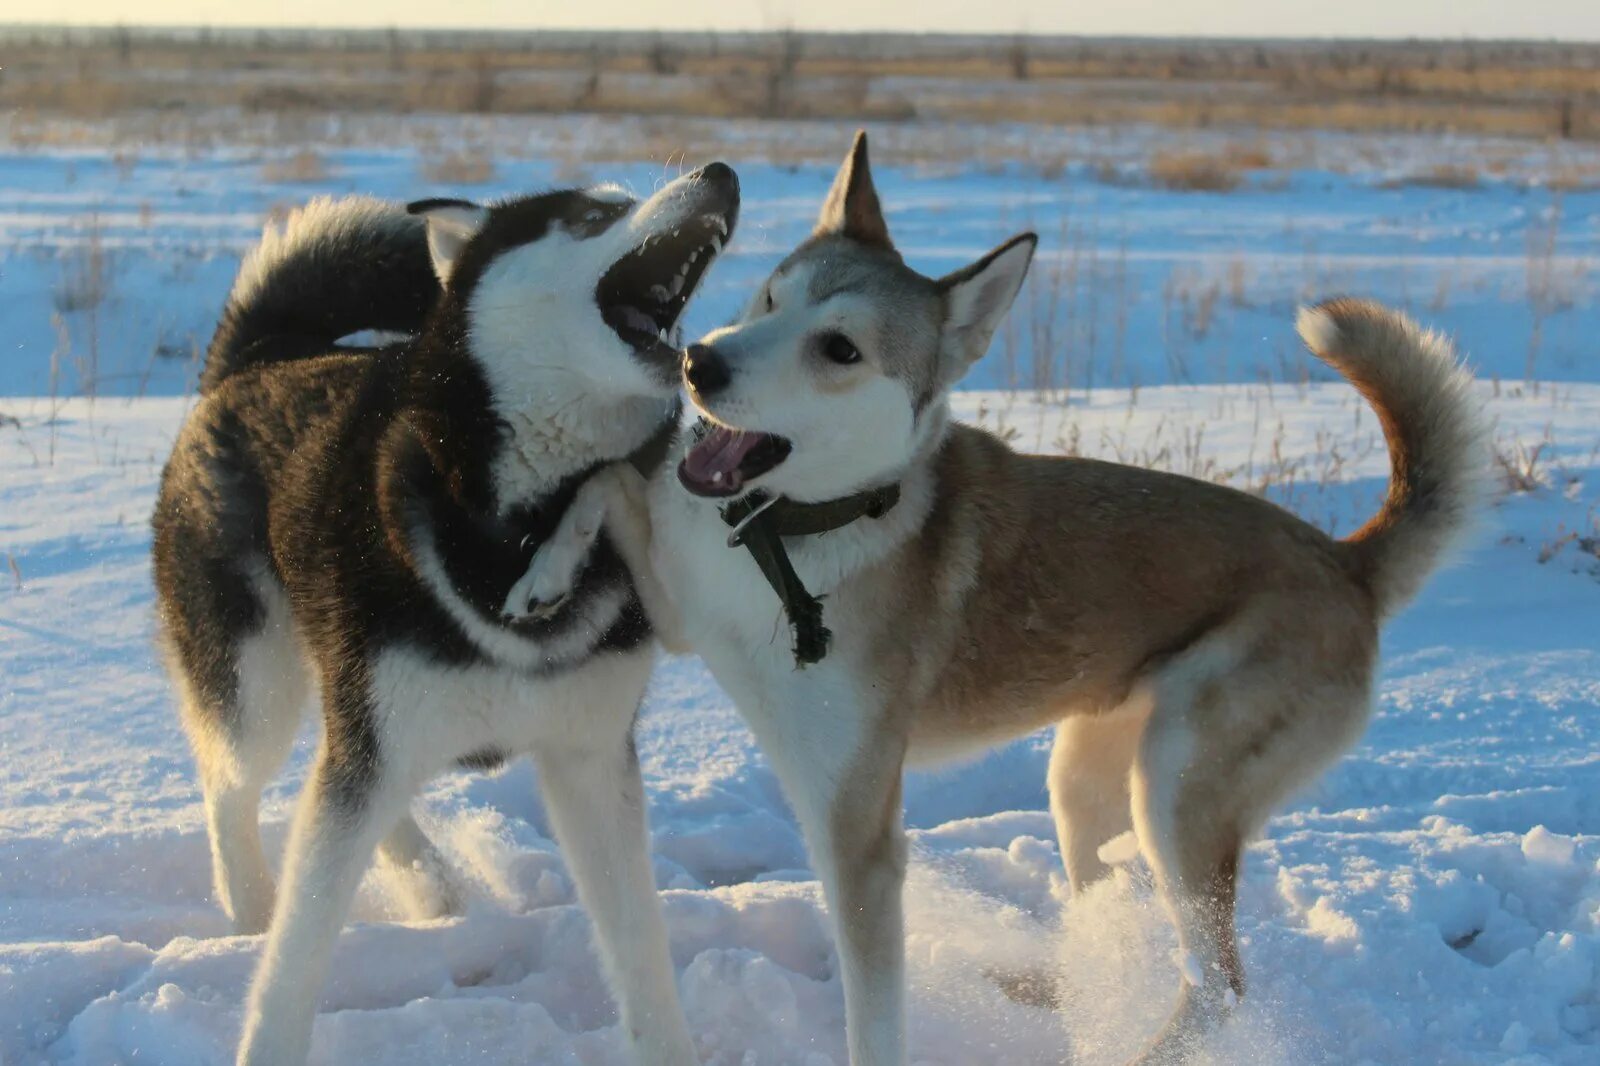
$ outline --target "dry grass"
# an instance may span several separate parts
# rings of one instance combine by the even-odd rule
[[[287,157],[269,160],[262,165],[260,177],[263,182],[277,184],[310,183],[325,180],[330,174],[328,166],[320,155],[309,149],[301,149]]]
[[[1148,163],[1147,172],[1150,182],[1167,189],[1185,191],[1226,192],[1237,188],[1242,179],[1240,171],[1225,156],[1194,152],[1156,152]]]
[[[1600,191],[1600,168],[1575,166],[1563,164],[1556,167],[1543,179],[1543,184],[1551,190],[1567,193],[1580,193]]]
[[[1302,43],[1153,40],[1139,42],[1014,36],[983,38],[876,35],[549,34],[210,32],[197,39],[159,31],[0,32],[0,44],[10,43],[6,75],[7,106],[23,113],[99,117],[131,110],[163,112],[226,108],[248,113],[619,113],[740,117],[1036,122],[1062,125],[1148,123],[1172,127],[1431,131],[1600,140],[1600,45],[1428,42],[1335,42],[1309,47]],[[1230,164],[1239,171],[1272,164],[1244,144]]]
[[[1479,170],[1475,167],[1463,164],[1436,164],[1425,169],[1393,179],[1385,183],[1387,187],[1396,188],[1408,186],[1464,190],[1476,189],[1482,184]]]
[[[495,177],[495,163],[485,150],[474,148],[424,158],[419,168],[420,175],[424,181],[437,184],[456,185],[486,184]]]

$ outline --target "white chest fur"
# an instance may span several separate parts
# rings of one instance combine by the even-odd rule
[[[594,715],[610,713],[631,721],[653,662],[653,649],[646,645],[629,653],[601,656],[551,678],[530,678],[526,673],[489,664],[460,667],[447,666],[404,649],[385,652],[373,667],[373,691],[379,730],[397,765],[408,766],[419,782],[460,757],[490,748],[514,754],[553,744],[568,749],[584,747],[590,737],[614,738],[615,729],[596,729]]]

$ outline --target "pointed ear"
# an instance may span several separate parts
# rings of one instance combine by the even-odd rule
[[[866,131],[857,131],[853,146],[837,174],[820,214],[814,233],[818,236],[842,236],[867,244],[889,249],[893,247],[870,172]]]
[[[483,225],[488,213],[487,209],[470,201],[453,199],[430,199],[413,202],[407,206],[408,213],[422,217],[426,225],[428,245],[434,270],[442,285],[448,285],[449,279],[462,250]]]
[[[939,280],[937,284],[946,300],[946,315],[941,337],[941,348],[947,372],[953,379],[986,353],[996,330],[1012,305],[1026,275],[1037,244],[1037,234],[1024,233],[1009,240],[977,261]]]

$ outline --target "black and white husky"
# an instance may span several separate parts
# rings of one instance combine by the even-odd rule
[[[407,809],[419,786],[441,770],[532,753],[554,832],[564,849],[620,1006],[622,1030],[639,1062],[682,1065],[696,1060],[679,1004],[648,857],[642,790],[630,729],[652,665],[649,570],[605,537],[563,599],[531,604],[523,578],[531,558],[585,482],[618,464],[646,468],[659,460],[678,413],[676,319],[735,224],[739,187],[731,169],[715,163],[675,181],[641,204],[612,186],[520,198],[483,208],[463,201],[424,201],[407,210],[363,198],[314,202],[268,233],[244,262],[209,352],[200,395],[165,470],[154,522],[155,579],[171,666],[204,788],[217,895],[241,933],[270,930],[244,1021],[238,1061],[254,1065],[303,1063],[329,953],[372,850],[394,869],[419,916],[455,910],[461,891]],[[324,737],[294,818],[277,905],[257,826],[260,792],[286,756],[313,681],[321,696]],[[414,332],[416,339],[383,349],[342,349],[336,341],[360,329]]]

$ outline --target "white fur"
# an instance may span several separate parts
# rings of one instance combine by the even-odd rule
[[[548,679],[531,672],[578,657],[618,617],[629,595],[620,587],[578,605],[582,622],[571,635],[538,645],[482,618],[453,586],[427,528],[412,529],[416,567],[426,587],[490,664],[453,668],[408,651],[390,649],[371,664],[377,778],[356,805],[326,792],[322,757],[300,799],[267,944],[250,995],[239,1053],[241,1066],[300,1066],[309,1047],[316,1001],[343,918],[374,847],[401,872],[421,912],[448,909],[458,894],[436,852],[405,811],[422,782],[462,757],[488,749],[534,756],[552,825],[594,926],[599,953],[620,1006],[625,1037],[636,1061],[649,1066],[687,1066],[697,1060],[677,999],[666,933],[655,894],[645,827],[643,788],[629,733],[653,660],[651,647],[594,657]],[[501,512],[543,495],[561,479],[642,445],[670,413],[674,390],[653,378],[602,319],[594,296],[599,280],[615,261],[648,237],[688,220],[696,202],[685,179],[671,184],[598,237],[578,242],[561,231],[498,256],[474,290],[468,308],[471,349],[488,379],[495,410],[511,431],[492,473]],[[251,799],[250,826],[232,807],[217,814],[217,824],[241,841],[241,858],[219,864],[225,899],[237,895],[241,910],[257,917],[271,899],[255,886],[263,878]],[[437,272],[447,285],[460,251],[483,220],[477,209],[443,208],[429,214],[429,234]],[[248,677],[271,678],[286,656],[277,645],[246,648]],[[648,533],[648,519],[628,525],[623,558],[637,570]],[[246,750],[236,759],[250,765],[244,797],[259,793],[263,756]],[[243,683],[244,715],[253,717],[268,701]],[[605,188],[599,198],[626,203],[621,189]]]
[[[600,280],[619,258],[654,235],[668,233],[695,217],[694,184],[688,176],[666,186],[600,235],[579,241],[561,230],[497,256],[475,288],[468,312],[472,347],[487,375],[496,413],[510,428],[510,443],[497,460],[492,474],[501,511],[548,491],[558,479],[595,455],[623,455],[644,442],[672,409],[676,387],[655,379],[629,346],[604,323],[595,295]],[[600,199],[626,203],[627,195],[615,187],[604,187]]]
[[[403,650],[384,653],[374,665],[372,687],[376,732],[385,739],[381,776],[356,818],[345,817],[322,796],[315,769],[300,802],[288,850],[284,888],[247,1011],[239,1062],[251,1066],[284,1066],[304,1062],[318,989],[341,923],[371,850],[403,813],[407,802],[420,784],[464,755],[487,748],[534,754],[551,820],[595,929],[602,961],[617,993],[630,1045],[639,1063],[683,1066],[696,1060],[683,1022],[646,846],[642,786],[628,739],[635,711],[649,673],[653,653],[647,648],[591,661],[552,680],[494,667],[453,668]]]
[[[427,230],[427,242],[434,271],[441,283],[448,284],[462,251],[487,218],[488,210],[483,207],[451,204],[430,209],[423,215]]]
[[[988,350],[994,334],[1013,303],[1027,273],[1036,245],[1036,239],[1025,237],[1003,246],[973,275],[949,285],[946,291],[947,313],[941,345],[947,361],[947,377],[951,382]]]
[[[317,197],[291,212],[283,219],[265,226],[260,240],[244,257],[229,296],[229,302],[237,306],[248,305],[268,277],[289,257],[304,249],[319,245],[335,245],[345,241],[360,246],[359,234],[385,230],[400,233],[417,225],[417,221],[394,204],[366,196]]]
[[[885,559],[921,529],[937,490],[932,460],[948,428],[948,409],[940,396],[919,413],[912,380],[869,351],[888,312],[858,293],[842,292],[810,303],[808,266],[802,263],[780,275],[750,306],[739,324],[705,338],[734,364],[729,386],[694,401],[709,418],[737,427],[780,434],[792,442],[790,457],[754,485],[801,501],[833,499],[893,479],[902,487],[899,504],[881,518],[859,521],[819,537],[791,538],[786,545],[801,582],[833,609],[834,646],[822,661],[797,670],[788,620],[748,552],[728,548],[718,501],[695,497],[680,488],[670,466],[651,484],[652,558],[689,641],[736,703],[779,778],[799,821],[840,932],[839,945],[851,1066],[900,1066],[906,1061],[903,919],[900,892],[905,843],[896,811],[890,825],[863,830],[889,838],[845,839],[854,829],[838,819],[847,802],[859,802],[864,819],[883,809],[871,789],[888,801],[904,756],[955,755],[955,750],[911,752],[889,748],[915,739],[887,737],[881,727],[887,696],[872,683],[871,649],[836,637],[850,628],[836,593],[863,569]],[[1025,270],[1028,256],[1003,253],[958,294],[947,322],[963,347],[999,322]],[[818,357],[817,337],[830,329],[845,333],[865,355],[859,363],[839,364]],[[948,337],[930,325],[924,347],[930,360],[945,356]],[[862,759],[892,772],[857,776]],[[916,323],[896,320],[896,328],[915,330]]]
[[[552,662],[563,662],[577,657],[593,642],[595,632],[605,632],[621,613],[629,598],[627,590],[619,585],[578,605],[582,624],[568,627],[554,641],[538,642],[486,619],[453,587],[426,527],[413,529],[414,558],[419,576],[472,643],[485,655],[504,667],[521,670],[537,670]]]

